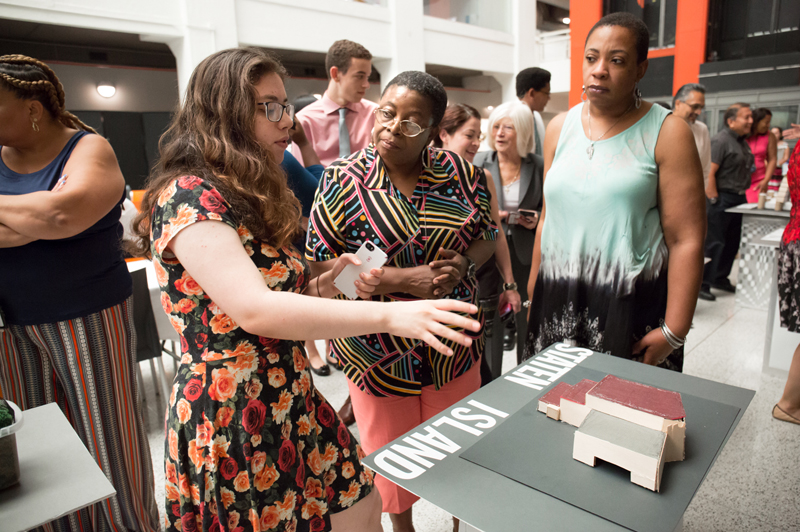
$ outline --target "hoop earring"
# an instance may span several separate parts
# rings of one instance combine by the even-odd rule
[[[582,86],[582,91],[581,100],[582,102],[586,102],[588,100],[588,96],[586,95],[585,86],[586,85]]]
[[[636,83],[633,93],[634,99],[634,104],[636,109],[640,109],[642,102],[642,95],[640,90],[638,87],[638,83]]]
[[[35,131],[33,132],[38,132],[40,128],[39,127],[36,119],[32,119],[31,125],[32,123],[32,129]]]

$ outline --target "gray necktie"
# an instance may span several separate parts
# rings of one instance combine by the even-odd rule
[[[351,154],[349,130],[348,130],[345,119],[347,110],[346,108],[339,108],[339,157],[346,157]]]

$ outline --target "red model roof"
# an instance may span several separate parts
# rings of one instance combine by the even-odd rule
[[[568,391],[561,395],[563,399],[571,401],[578,404],[585,405],[585,397],[587,393],[597,385],[598,382],[587,379],[583,379]]]
[[[666,419],[675,420],[685,418],[685,411],[682,404],[681,395],[676,392],[661,389],[622,379],[612,375],[608,375],[589,392],[590,395],[634,409],[655,415]]]
[[[565,382],[560,382],[544,395],[537,400],[546,404],[557,406],[561,405],[560,404],[560,399],[563,395],[566,392],[572,388],[572,386]]]

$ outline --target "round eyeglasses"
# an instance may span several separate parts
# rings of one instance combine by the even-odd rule
[[[398,119],[392,112],[386,109],[378,108],[373,111],[378,124],[385,128],[389,129],[393,128]],[[429,128],[423,128],[419,125],[409,120],[403,120],[399,122],[400,127],[400,131],[404,136],[411,137],[416,137]]]
[[[285,111],[291,121],[294,119],[295,109],[294,105],[290,104],[284,105],[278,102],[257,102],[257,105],[264,105],[267,119],[272,122],[280,122]]]

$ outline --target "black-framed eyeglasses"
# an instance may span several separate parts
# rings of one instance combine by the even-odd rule
[[[379,125],[388,129],[393,128],[398,119],[392,112],[386,109],[378,108],[373,111],[375,118]],[[411,137],[416,137],[429,128],[424,128],[412,121],[408,120],[403,120],[399,122],[400,127],[400,131],[404,136]]]
[[[257,105],[265,105],[265,112],[268,120],[272,122],[280,122],[285,110],[290,120],[294,120],[295,109],[294,105],[290,104],[285,105],[278,102],[257,102]]]

